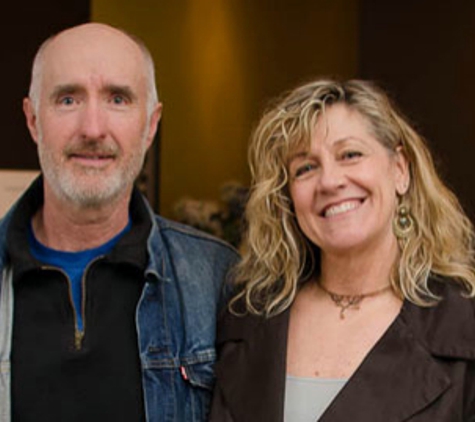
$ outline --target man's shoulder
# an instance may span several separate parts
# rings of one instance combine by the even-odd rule
[[[7,244],[7,234],[14,210],[13,206],[4,216],[0,218],[0,266],[3,266],[5,259]]]
[[[6,236],[7,230],[11,219],[11,215],[9,212],[8,214],[0,218],[0,238],[2,238]]]
[[[233,246],[221,239],[192,227],[158,216],[154,216],[158,233],[158,237],[161,247],[166,250],[164,256],[166,256],[165,264],[161,269],[167,277],[171,277],[182,285],[182,293],[188,298],[193,301],[199,300],[203,304],[203,309],[207,308],[211,309],[214,305],[222,300],[225,301],[227,296],[227,287],[232,269],[239,259],[239,254]],[[223,307],[224,302],[218,306]],[[204,294],[206,291],[211,294]]]

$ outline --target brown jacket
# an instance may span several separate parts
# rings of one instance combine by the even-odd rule
[[[424,308],[405,302],[399,315],[321,417],[319,422],[425,422],[475,422],[475,300],[460,297],[459,290],[448,284],[436,283],[438,293],[445,298],[436,307]],[[289,310],[277,316],[269,319],[252,316],[236,317],[226,312],[218,327],[218,342],[219,358],[216,367],[217,380],[210,417],[210,422],[282,422],[284,397],[287,337]]]

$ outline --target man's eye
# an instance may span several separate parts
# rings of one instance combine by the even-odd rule
[[[60,99],[59,103],[63,105],[70,105],[74,104],[74,98],[71,96],[65,96]]]
[[[121,95],[114,95],[112,98],[113,105],[114,104],[119,105],[123,104],[127,102],[125,98]]]

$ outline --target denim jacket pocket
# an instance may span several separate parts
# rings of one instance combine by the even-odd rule
[[[214,372],[214,366],[216,359],[216,353],[213,347],[200,351],[191,357],[182,359],[180,368],[183,378],[193,386],[210,390],[213,388],[215,379]]]
[[[216,359],[216,353],[214,349],[207,349],[197,353],[193,357],[182,359],[180,369],[182,378],[191,386],[190,390],[191,398],[191,414],[194,421],[203,421],[207,420],[208,415],[210,408],[210,404],[211,396],[215,381],[214,366]]]

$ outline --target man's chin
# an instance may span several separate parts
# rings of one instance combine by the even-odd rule
[[[88,194],[71,195],[67,198],[77,206],[81,208],[95,208],[93,209],[101,208],[114,202],[121,195],[114,193],[115,194],[105,193],[92,194],[86,193]]]
[[[67,202],[76,207],[85,208],[96,208],[109,205],[124,195],[129,194],[135,178],[135,172],[129,171],[119,171],[115,169],[102,170],[93,168],[83,169],[73,168],[63,168],[62,171],[44,172],[45,178],[57,197]]]
[[[127,187],[122,183],[116,181],[116,183],[104,183],[104,180],[100,181],[96,179],[91,183],[77,183],[67,186],[63,185],[60,189],[60,193],[62,197],[77,206],[84,208],[98,208],[110,204],[127,191]]]

